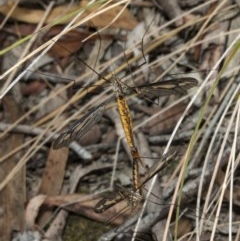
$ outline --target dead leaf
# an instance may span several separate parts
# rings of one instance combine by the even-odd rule
[[[179,238],[185,235],[185,234],[190,232],[193,228],[193,224],[192,220],[188,219],[189,218],[182,217],[179,223],[177,236]],[[171,231],[172,235],[176,234],[175,233],[175,226],[172,226]]]
[[[36,196],[30,200],[27,206],[25,216],[25,221],[27,230],[35,230],[36,228],[35,221],[39,213],[39,211],[43,203],[46,198],[46,195],[38,195]]]
[[[41,81],[36,81],[38,80],[34,81],[33,81],[27,85],[23,88],[21,89],[21,93],[24,95],[33,95],[31,94],[35,95],[39,93],[44,89],[45,89],[46,85],[46,84]]]
[[[25,170],[25,165],[19,171],[6,186],[1,192],[0,199],[1,212],[0,219],[0,232],[1,240],[11,240],[11,235],[13,230],[20,230],[24,228],[24,207],[26,195]],[[11,123],[15,122],[21,116],[22,112],[18,104],[14,101],[12,97],[6,96],[2,100],[3,105],[5,120],[6,122]],[[1,140],[0,151],[0,157],[4,156],[10,152],[24,143],[24,138],[23,134],[19,134],[9,133],[8,136]],[[24,154],[20,151],[10,157],[8,157],[7,161],[0,163],[0,183],[4,180],[19,161],[20,157]]]
[[[60,194],[64,178],[65,173],[65,169],[68,158],[68,149],[69,148],[65,147],[57,150],[50,149],[48,157],[46,166],[44,171],[43,178],[41,185],[38,192],[40,194],[45,194],[49,196],[56,195]],[[41,216],[39,220],[40,226],[45,226],[46,222],[48,222],[50,217],[51,217],[52,213],[51,211],[45,211]]]
[[[182,114],[186,107],[186,104],[181,103],[177,105],[176,105],[165,112],[164,113],[163,115],[160,115],[155,118],[147,123],[143,128],[144,132],[148,132],[149,134],[156,135],[165,133],[169,133],[175,126],[177,122]]]
[[[85,10],[81,16],[78,20],[79,21],[83,19],[90,14],[95,13],[101,6],[96,6],[96,4],[92,5],[86,8],[86,5],[73,5],[69,7],[69,4],[67,4],[62,6],[58,6],[53,9],[50,14],[46,20],[45,24],[56,22],[56,18],[59,20],[58,24],[64,24],[69,23],[76,14],[83,10]],[[11,15],[11,19],[12,18],[19,21],[30,23],[38,24],[44,16],[45,12],[44,10],[32,9],[17,6],[13,11]],[[115,18],[122,10],[122,6],[117,6],[99,15],[92,19],[92,23],[97,27],[104,27],[111,23]],[[136,25],[136,20],[128,10],[124,9],[123,13],[119,17],[119,18],[112,23],[110,27],[116,28],[133,29]],[[10,12],[14,5],[14,3],[8,0],[8,3],[0,7],[0,13],[6,16]]]

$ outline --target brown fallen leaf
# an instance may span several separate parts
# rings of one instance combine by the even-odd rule
[[[82,48],[84,44],[83,44],[82,40],[83,40],[90,35],[88,34],[83,32],[75,31],[70,31],[62,38],[59,40],[57,44],[54,44],[54,45],[49,52],[49,54],[58,59],[59,58],[65,58],[70,56],[77,52],[80,48]],[[49,37],[48,35],[43,41],[46,41]],[[94,41],[95,39],[95,37],[90,39],[90,41]]]
[[[55,7],[51,12],[46,20],[45,24],[56,22],[56,18],[60,21],[56,24],[64,24],[69,23],[76,14],[83,10],[84,10],[81,16],[78,20],[79,21],[83,19],[90,14],[95,13],[102,6],[94,4],[89,7],[86,7],[86,1],[81,1],[81,5],[75,5],[69,6],[69,4],[64,5]],[[105,27],[114,20],[110,27],[116,28],[133,29],[137,23],[135,19],[130,12],[125,8],[123,12],[116,21],[115,18],[122,10],[122,6],[117,6],[91,19],[92,23],[97,27]],[[32,9],[17,6],[11,14],[11,18],[19,21],[36,24],[40,22],[46,12],[44,10]],[[0,7],[0,13],[7,16],[15,4],[11,1],[8,1],[8,3]]]
[[[50,196],[56,195],[60,194],[60,193],[63,183],[65,172],[66,165],[68,158],[68,149],[69,148],[65,147],[57,150],[53,150],[51,147],[50,149],[47,161],[43,175],[43,177],[41,185],[38,192],[40,194],[44,194]],[[39,219],[40,226],[45,226],[52,214],[52,212],[51,211],[41,212],[41,216]]]
[[[24,95],[33,95],[31,94],[35,95],[39,93],[43,90],[45,89],[46,85],[44,82],[40,81],[36,81],[38,80],[34,81],[33,81],[21,89],[21,93]]]
[[[41,195],[43,194],[36,196],[30,200],[26,208],[25,217],[25,222],[27,231],[28,230],[32,230],[32,231],[36,229],[35,221],[39,213],[39,211],[43,203],[46,198],[46,195]]]
[[[22,230],[24,227],[24,206],[26,199],[26,195],[25,164],[5,187],[1,192],[0,199],[1,214],[0,217],[0,234],[1,240],[11,240],[12,230]],[[1,139],[0,152],[0,158],[8,154],[20,146],[24,143],[24,134],[9,133],[8,135]],[[5,121],[9,123],[13,123],[21,117],[22,113],[19,105],[15,102],[13,98],[9,96],[5,96],[2,101],[3,110],[5,119]],[[0,182],[3,182],[12,170],[19,162],[20,156],[21,158],[23,154],[21,150],[20,150],[5,161],[0,163]]]
[[[233,201],[233,204],[239,207],[240,205],[240,187],[236,185],[234,185],[232,195],[232,200],[230,200],[230,196],[231,197],[229,188],[226,188],[224,195],[225,200],[227,200],[229,202]],[[216,180],[217,185],[220,187],[223,185],[225,176],[227,174],[221,169],[224,167],[220,166],[217,173]]]
[[[68,57],[76,53],[80,49],[84,47],[85,42],[81,42],[85,39],[91,34],[94,32],[73,30],[66,34],[50,49],[49,54],[56,58]],[[53,37],[62,31],[64,27],[62,26],[54,26],[44,37],[43,42],[46,42]],[[117,39],[126,40],[126,38],[122,35],[114,35],[101,33],[101,40],[110,40]],[[87,41],[89,42],[87,43],[96,41],[96,39],[100,39],[98,35],[94,35]]]
[[[186,234],[190,232],[193,228],[193,224],[192,220],[188,219],[189,218],[182,217],[179,223],[177,236],[178,238],[182,237]],[[171,233],[174,237],[175,231],[175,226],[172,226],[171,229]]]
[[[178,105],[174,106],[168,110],[162,115],[160,115],[155,118],[147,123],[143,128],[144,132],[149,132],[147,133],[152,134],[156,135],[164,133],[168,133],[174,128],[176,124],[186,107],[186,104],[180,103]]]

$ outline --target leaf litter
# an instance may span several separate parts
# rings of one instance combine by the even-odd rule
[[[114,76],[118,75],[124,82],[131,86],[151,83],[159,78],[163,78],[166,74],[174,79],[178,73],[200,73],[198,80],[202,83],[201,75],[211,70],[224,51],[224,44],[229,45],[227,36],[232,36],[239,31],[237,27],[226,29],[226,22],[231,23],[231,18],[219,20],[220,15],[233,12],[234,4],[227,3],[222,11],[220,5],[217,1],[206,2],[203,6],[199,3],[192,7],[171,1],[170,6],[162,5],[160,11],[153,5],[143,7],[137,2],[133,2],[129,10],[124,10],[124,14],[116,22],[103,32],[99,30],[106,26],[122,7],[111,11],[98,20],[66,34],[49,55],[37,68],[42,70],[38,73],[35,69],[30,72],[31,77],[22,79],[10,92],[18,100],[18,104],[27,115],[20,123],[26,127],[40,128],[40,134],[25,135],[26,140],[37,137],[37,146],[20,148],[23,152],[32,151],[23,159],[22,169],[28,161],[27,167],[35,162],[42,163],[37,170],[27,169],[28,177],[27,182],[35,192],[31,192],[30,200],[40,194],[46,195],[47,202],[36,204],[36,213],[31,216],[38,216],[38,220],[24,220],[28,224],[28,230],[44,230],[48,237],[62,236],[54,230],[49,233],[43,223],[51,224],[54,208],[47,210],[42,214],[38,214],[37,206],[42,204],[45,209],[50,205],[100,221],[107,221],[122,209],[109,210],[109,214],[96,215],[92,209],[101,196],[90,196],[97,191],[109,188],[110,179],[114,158],[117,158],[118,164],[114,177],[115,181],[125,171],[124,185],[131,185],[131,160],[128,156],[128,149],[117,148],[117,140],[121,135],[117,114],[115,119],[111,108],[115,109],[115,104],[111,103],[100,123],[96,124],[98,130],[92,134],[86,133],[84,142],[77,143],[79,150],[89,151],[92,158],[80,159],[73,149],[64,148],[54,151],[50,145],[53,139],[49,138],[51,132],[58,128],[57,132],[60,133],[89,110],[114,93],[110,87],[96,96],[93,87],[79,88],[76,94],[72,92],[73,79],[83,86],[98,86],[105,81],[97,81],[109,73]],[[232,64],[231,69],[224,73],[220,82],[214,92],[214,97],[207,109],[198,134],[198,140],[193,153],[183,192],[182,202],[187,206],[196,206],[196,198],[201,202],[207,217],[201,217],[197,212],[201,207],[195,207],[195,213],[189,218],[187,213],[183,214],[178,233],[168,229],[171,234],[178,238],[189,235],[204,237],[216,236],[223,241],[225,235],[230,233],[225,222],[232,222],[232,228],[239,218],[234,209],[233,219],[227,221],[219,218],[217,228],[213,233],[212,226],[215,220],[217,200],[220,195],[218,191],[226,182],[228,194],[221,201],[238,205],[236,194],[231,197],[230,183],[223,178],[229,174],[226,161],[230,156],[231,150],[235,150],[234,173],[228,180],[234,180],[238,172],[238,146],[234,149],[234,141],[236,118],[228,139],[220,166],[216,166],[216,156],[221,148],[224,132],[229,125],[229,118],[238,102],[233,101],[218,134],[215,132],[217,114],[224,115],[223,111],[229,101],[232,101],[227,93],[234,90],[228,82],[237,88],[239,82],[236,82],[238,66]],[[171,106],[173,102],[179,100],[180,96],[162,97],[157,101],[158,105],[140,96],[129,96],[128,103],[132,115],[138,145],[140,150],[146,149],[143,139],[139,136],[143,135],[149,145],[148,150],[141,153],[145,163],[160,160],[166,142],[156,141],[163,132],[167,140],[189,101],[181,102]],[[172,147],[182,154],[162,174],[152,193],[165,201],[157,200],[150,204],[157,216],[161,216],[167,206],[160,206],[153,203],[172,203],[172,198],[183,163],[190,137],[181,139],[181,135],[193,129],[197,121],[199,111],[205,100],[209,89],[217,75],[218,70],[207,84],[175,136],[180,138]],[[6,34],[1,44],[5,47],[18,40],[16,33],[23,38],[36,29],[28,14],[29,19],[19,18],[14,20],[17,24],[17,29],[10,18],[2,30]],[[138,235],[149,232],[158,240],[163,240],[163,232],[157,231],[165,229],[165,222],[156,222],[138,232]],[[33,44],[33,49],[38,47],[64,28],[59,24],[46,33],[40,32],[39,37]],[[102,73],[100,77],[82,63],[76,60],[73,52],[79,52],[80,57],[97,71]],[[113,234],[133,236],[129,230],[129,227],[114,229]],[[8,135],[15,135],[11,125],[2,125],[2,132]],[[15,64],[9,60],[8,55],[4,55],[2,61],[9,63],[6,69]],[[83,169],[83,174],[75,178],[71,185],[71,180],[75,172]],[[66,213],[58,218],[63,221],[58,223],[59,230],[64,229],[59,223],[65,223]],[[201,223],[202,230],[194,229],[197,217]],[[119,216],[114,222],[119,224],[129,218]],[[96,34],[84,43],[80,41],[91,33]],[[11,174],[11,170],[1,176],[2,188],[7,174]],[[240,233],[235,227],[230,234],[236,237]],[[2,153],[1,163],[7,163],[6,154]],[[139,67],[144,62],[141,44],[143,39],[143,53],[148,62]],[[81,198],[88,200],[88,206],[81,205]],[[198,188],[202,185],[206,191],[197,194]],[[2,124],[9,123],[2,113]],[[223,206],[223,212],[228,216],[229,210]],[[213,174],[216,169],[218,174],[214,182]],[[32,7],[36,22],[38,14]],[[17,150],[12,154],[21,159]],[[177,221],[173,218],[172,226],[177,226]],[[137,210],[133,210],[130,216],[137,215]],[[233,188],[237,192],[238,185],[236,181]],[[132,35],[123,29],[128,26]],[[66,10],[67,4],[57,8]],[[124,43],[123,39],[129,39],[129,45]],[[66,84],[57,84],[62,78]],[[13,143],[9,143],[12,150],[16,148]],[[208,186],[211,180],[213,184],[213,190]],[[10,237],[11,231],[6,231],[6,236]],[[82,194],[81,190],[87,190],[88,194]],[[145,29],[141,27],[146,18]],[[6,10],[1,12],[5,14],[9,12],[5,5]],[[208,144],[215,140],[214,147]],[[209,170],[203,169],[205,162]],[[22,11],[22,7],[17,7],[17,11]],[[165,221],[168,212],[162,217]],[[155,137],[154,145],[150,140]],[[77,81],[75,76],[82,76]],[[209,202],[209,195],[214,202]],[[189,175],[195,171],[197,175]],[[202,175],[204,182],[200,184]],[[26,185],[22,180],[22,188]],[[155,15],[154,21],[149,20]],[[105,236],[106,239],[110,240],[110,236]],[[28,195],[28,190],[22,192]],[[24,199],[19,200],[23,205]],[[135,33],[131,32],[135,26]],[[51,76],[58,76],[60,80]],[[137,41],[139,45],[133,46]],[[159,115],[159,110],[164,113]],[[142,170],[142,176],[146,171]],[[97,240],[99,236],[92,239]],[[221,228],[224,224],[226,228]]]

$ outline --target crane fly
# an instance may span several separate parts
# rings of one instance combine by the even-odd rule
[[[117,79],[113,82],[114,86],[114,89],[116,96],[118,108],[122,125],[128,145],[130,149],[130,151],[132,158],[133,163],[132,166],[132,180],[133,184],[132,187],[134,192],[136,192],[137,191],[140,180],[139,173],[139,166],[138,164],[139,162],[144,166],[140,156],[137,148],[134,142],[133,129],[132,124],[132,120],[130,112],[124,93],[121,85],[118,79]],[[139,189],[139,194],[140,196],[141,192]]]
[[[108,102],[108,101],[102,103],[98,106],[92,109],[86,114],[69,127],[66,131],[60,134],[58,138],[54,141],[53,145],[53,149],[58,149],[68,145],[72,142],[78,140],[93,126],[98,122],[99,122],[103,114],[104,109]],[[135,87],[128,87],[133,92],[141,95],[150,96],[165,96],[175,94],[186,94],[187,90],[197,85],[198,81],[194,78],[190,77],[185,77],[177,79],[174,80],[162,81],[146,85],[142,85]],[[130,138],[129,139],[130,144],[133,139],[131,132],[129,135],[126,135],[126,138]],[[128,120],[131,121],[131,119]]]
[[[143,198],[142,192],[141,190],[145,183],[149,181],[151,178],[162,170],[176,157],[176,153],[175,152],[169,155],[164,155],[160,161],[155,165],[152,166],[148,171],[144,177],[142,182],[139,183],[137,190],[133,191],[129,191],[122,187],[118,187],[120,188],[117,192],[113,193],[110,195],[103,198],[96,204],[94,209],[96,213],[101,213],[107,210],[123,200],[127,200],[128,204],[126,208],[131,206],[131,209],[135,209],[136,206],[140,203]]]

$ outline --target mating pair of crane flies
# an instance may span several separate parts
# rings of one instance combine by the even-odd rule
[[[133,210],[142,199],[142,186],[154,175],[161,170],[172,157],[166,158],[159,162],[159,167],[154,167],[153,171],[149,172],[143,182],[140,181],[139,167],[139,163],[143,164],[137,148],[134,142],[132,122],[130,111],[126,100],[122,86],[119,80],[117,79],[113,81],[113,84],[122,124],[127,142],[129,146],[133,161],[132,172],[132,191],[128,191],[122,188],[122,189],[110,197],[104,198],[97,203],[95,207],[95,212],[99,213],[103,212],[117,203],[125,199],[127,200]],[[61,134],[56,140],[53,145],[53,149],[58,149],[71,143],[72,141],[80,139],[89,129],[101,119],[105,106],[108,102],[103,102],[102,104],[92,109],[84,116],[69,127],[67,131]],[[179,79],[166,81],[147,85],[143,85],[131,88],[132,91],[146,96],[161,96],[175,94],[186,94],[188,89],[198,84],[198,80],[188,77]]]

